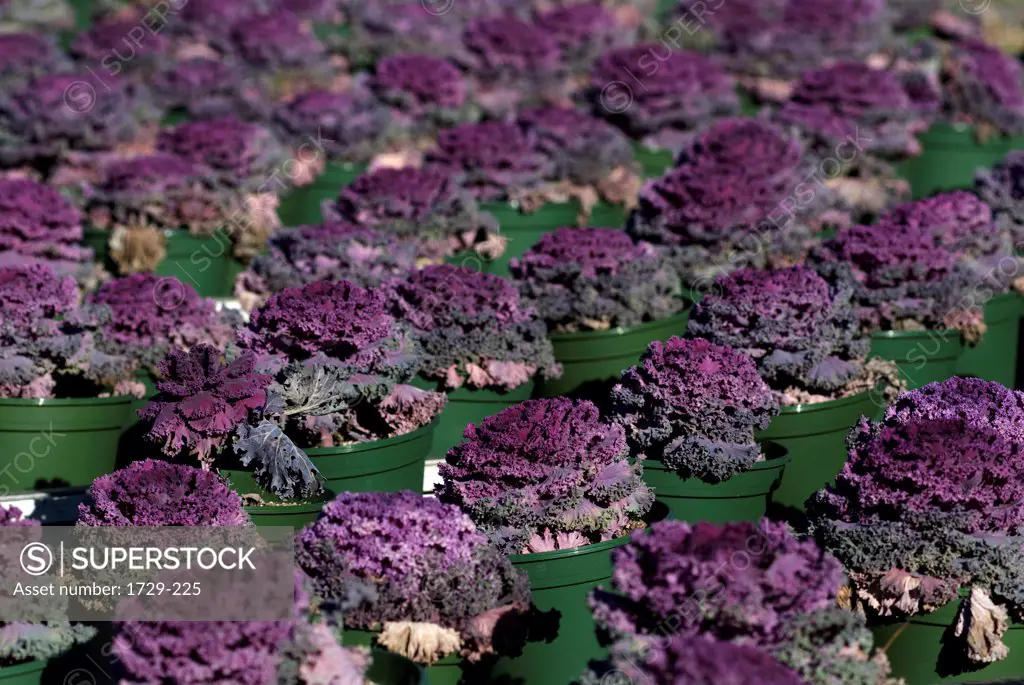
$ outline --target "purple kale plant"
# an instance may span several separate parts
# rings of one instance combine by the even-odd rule
[[[977,281],[985,281],[990,285],[989,294],[996,290],[1006,290],[1020,277],[1021,259],[1014,255],[1014,228],[1011,221],[973,193],[965,191],[953,191],[935,194],[931,197],[895,207],[880,218],[882,222],[915,228],[931,234],[937,243],[961,257],[977,275]],[[981,170],[981,175],[990,178],[999,171]]]
[[[514,124],[500,121],[488,121],[480,123],[468,123],[441,131],[438,136],[437,148],[428,152],[426,163],[451,176],[478,200],[484,202],[506,201],[519,195],[522,191],[535,188],[551,177],[554,171],[554,161],[540,149],[537,138]]]
[[[211,43],[227,50],[230,33],[238,22],[270,9],[269,3],[259,0],[192,0],[182,7],[178,16],[181,20],[172,23],[170,28],[205,43]]]
[[[161,131],[157,139],[157,147],[160,152],[177,156],[193,164],[201,165],[210,170],[212,180],[217,186],[249,192],[265,191],[268,186],[273,193],[280,185],[267,184],[272,177],[279,176],[283,164],[288,158],[287,153],[269,130],[257,124],[248,123],[231,116],[209,120],[185,122]]]
[[[593,228],[561,228],[545,235],[520,258],[510,261],[510,270],[526,303],[536,308],[550,331],[571,332],[629,327],[648,322],[661,320],[679,313],[685,306],[678,275],[661,254],[645,243],[634,243],[622,230]]]
[[[66,57],[51,38],[43,34],[28,32],[0,33],[0,84],[6,89],[13,89],[36,77],[69,69],[69,63]]]
[[[994,218],[1000,228],[1007,227],[1010,231],[1012,242],[1015,246],[1024,244],[1024,151],[1011,151],[1004,159],[987,169],[978,169],[975,173],[975,191],[980,199],[991,209]]]
[[[562,371],[554,359],[551,343],[546,339],[547,327],[536,311],[522,302],[519,292],[511,282],[498,276],[446,264],[426,267],[405,278],[391,281],[384,285],[392,315],[411,326],[413,337],[422,345],[424,356],[422,374],[448,389],[463,387],[508,391],[523,385],[539,374],[546,378],[557,377]]]
[[[529,583],[524,573],[515,569],[507,558],[491,545],[486,535],[478,531],[471,518],[454,506],[407,491],[398,493],[344,493],[325,506],[320,518],[297,535],[296,563],[313,580],[313,588],[328,613],[341,612],[347,627],[380,631],[378,643],[415,661],[430,664],[452,653],[474,660],[494,649],[492,638],[500,618],[529,608]]]
[[[581,685],[602,685],[623,678],[632,683],[671,683],[675,685],[747,685],[755,682],[761,685],[807,685],[793,670],[782,665],[770,655],[754,647],[709,639],[675,635],[669,638],[636,638],[620,641],[611,646],[609,660],[592,667],[582,678]]]
[[[250,413],[264,408],[267,402],[267,390],[274,378],[256,370],[256,356],[246,352],[230,363],[222,362],[222,353],[210,344],[200,344],[187,351],[175,348],[170,350],[159,366],[158,394],[139,412],[140,419],[152,423],[147,438],[161,445],[162,452],[169,457],[179,457],[185,454],[194,455],[206,468],[213,464],[220,451],[229,444],[239,425],[249,419]]]
[[[164,110],[182,110],[194,119],[215,119],[234,114],[247,121],[260,121],[268,118],[266,96],[259,84],[246,77],[244,70],[232,62],[207,56],[196,56],[172,64],[167,68],[152,75],[152,89],[155,100]]]
[[[927,128],[928,123],[922,113],[916,109],[899,79],[890,71],[875,68],[859,62],[841,62],[830,66],[805,72],[796,83],[790,96],[774,115],[780,123],[799,129],[811,139],[814,151],[821,159],[832,159],[851,169],[860,169],[870,160],[861,158],[866,155],[898,161],[919,154],[922,148],[914,135]]]
[[[332,221],[322,224],[296,227],[273,234],[268,241],[268,254],[257,256],[236,281],[235,292],[242,302],[243,309],[250,311],[263,305],[269,296],[289,288],[303,286],[317,281],[333,279],[342,273],[346,279],[363,287],[373,287],[390,278],[402,276],[413,271],[422,255],[416,244],[400,241],[397,236],[368,227],[340,221]]]
[[[1015,59],[997,48],[978,39],[970,38],[954,43],[943,66],[941,78],[945,113],[955,121],[965,121],[1007,135],[1018,135],[1024,132],[1024,67]]]
[[[861,421],[848,438],[850,458],[834,484],[816,494],[808,506],[814,534],[849,570],[856,600],[871,616],[905,616],[932,611],[961,597],[958,616],[945,641],[944,653],[976,666],[1005,658],[1007,650],[1001,639],[1011,620],[1020,621],[1024,613],[1021,579],[1024,569],[1024,479],[1021,475],[1021,426],[1024,422],[1024,395],[996,383],[970,378],[953,378],[901,395],[877,422]]]
[[[591,104],[597,114],[604,116],[624,130],[632,138],[645,141],[656,147],[679,149],[681,133],[690,131],[715,118],[739,113],[739,102],[734,81],[714,59],[695,52],[670,50],[664,58],[665,48],[661,43],[643,43],[609,51],[598,57],[590,74],[590,88]],[[636,78],[641,82],[637,87],[626,85],[627,91],[617,90],[616,84],[634,84]],[[618,98],[629,95],[628,107],[621,107]]]
[[[201,622],[136,621],[123,624],[112,648],[124,672],[122,682],[133,685],[145,685],[169,680],[182,685],[249,683],[253,685],[272,685],[277,682],[277,671],[281,658],[280,650],[286,645],[292,633],[292,626],[289,622],[253,621],[213,621]]]
[[[365,89],[358,87],[346,92],[336,92],[320,88],[311,89],[300,93],[290,100],[279,105],[273,115],[273,124],[281,139],[294,148],[313,151],[304,158],[300,155],[300,162],[310,162],[321,167],[327,161],[342,163],[365,164],[376,154],[384,150],[391,135],[391,115],[389,109]]]
[[[852,383],[859,389],[867,372],[865,365],[870,340],[862,331],[851,301],[853,287],[831,284],[812,270],[802,266],[778,270],[743,269],[718,279],[713,292],[706,294],[694,308],[687,330],[687,335],[741,351],[753,360],[761,377],[778,395],[782,404],[796,404],[808,395],[824,398],[843,397]]]
[[[70,151],[93,152],[129,142],[138,132],[136,115],[143,116],[142,95],[120,78],[108,78],[98,85],[90,73],[50,73],[39,76],[18,87],[0,92],[0,166],[8,167],[29,164],[46,164],[60,158]]]
[[[159,277],[153,274],[133,274],[105,282],[97,291],[88,297],[90,303],[107,307],[110,311],[110,320],[102,327],[100,346],[107,351],[135,358],[145,368],[155,368],[171,348],[189,349],[205,342],[223,351],[234,339],[234,328],[232,319],[218,312],[214,301],[200,296],[193,287],[172,277]]]
[[[741,2],[712,12],[704,11],[695,0],[681,0],[679,9],[682,19],[695,26],[700,19],[710,24],[716,48],[732,69],[750,76],[784,79],[795,77],[805,70],[815,68],[834,60],[863,60],[884,46],[891,33],[889,12],[885,0],[826,0],[814,3],[805,3],[798,0],[780,0]]]
[[[79,245],[84,236],[81,213],[55,189],[31,179],[0,178],[0,252],[26,257],[25,262],[44,261],[62,273],[73,273],[83,270],[92,259],[92,250]]]
[[[304,24],[298,16],[287,11],[278,10],[265,13],[252,14],[241,18],[232,24],[230,31],[232,48],[245,63],[258,69],[286,71],[310,68],[324,61],[324,48],[308,26]]]
[[[140,384],[131,381],[137,366],[132,359],[104,352],[98,342],[98,331],[109,319],[109,312],[102,307],[78,306],[78,290],[72,277],[60,277],[51,267],[40,264],[0,267],[0,397],[59,398],[141,394]]]
[[[530,102],[553,102],[565,99],[567,67],[558,38],[537,24],[507,14],[483,17],[472,20],[466,24],[456,59],[472,80],[478,103],[487,111],[496,115],[513,111]]]
[[[87,642],[96,635],[96,629],[82,624],[71,624],[66,621],[14,622],[0,620],[0,667],[6,668],[31,662],[45,662],[49,659],[58,657],[74,647]],[[39,522],[22,518],[22,511],[16,507],[0,505],[0,526],[21,528],[21,535],[15,535],[13,531],[8,531],[5,546],[5,556],[19,554],[15,550],[23,547],[30,542],[37,542],[41,539]],[[66,612],[67,598],[47,597],[37,599],[40,617],[53,616],[62,611]],[[5,567],[10,561],[4,560],[3,567],[5,574],[11,577],[24,571]]]
[[[463,441],[450,450],[439,470],[444,483],[436,487],[440,501],[459,505],[502,551],[508,554],[531,553],[574,548],[620,537],[639,527],[653,504],[653,491],[643,482],[641,464],[630,459],[623,427],[603,422],[593,402],[554,398],[529,400],[466,427]]]
[[[535,14],[532,24],[553,38],[561,51],[562,59],[571,71],[583,74],[602,53],[631,42],[635,39],[635,32],[628,31],[618,20],[614,12],[599,2],[584,2],[566,3]]]
[[[161,61],[171,59],[172,42],[165,34],[150,30],[142,38],[137,38],[139,23],[137,19],[115,17],[97,22],[74,38],[69,45],[69,54],[81,64],[98,64],[112,77],[126,72],[135,75],[141,73],[146,74]]]
[[[928,232],[916,226],[884,221],[871,226],[855,226],[843,230],[811,252],[808,264],[832,284],[852,284],[854,306],[863,328],[870,333],[879,330],[919,330],[923,328],[958,329],[970,340],[980,338],[983,328],[979,311],[964,310],[964,302],[970,302],[967,292],[973,281],[971,270],[962,263],[957,254],[944,247]]]
[[[434,138],[440,129],[475,120],[479,114],[470,97],[468,84],[461,71],[448,59],[425,54],[409,53],[383,58],[376,65],[368,86],[379,100],[389,106],[393,117],[403,128],[411,130],[414,135]]]
[[[642,182],[635,166],[632,145],[624,134],[609,123],[579,110],[561,107],[543,107],[521,112],[516,121],[527,134],[536,140],[536,147],[551,158],[554,164],[553,180],[557,182],[554,193],[574,195],[587,213],[598,200],[633,208]]]
[[[720,524],[664,521],[634,535],[629,544],[613,552],[612,587],[595,589],[589,600],[600,632],[619,640],[660,641],[663,648],[680,640],[718,640],[761,650],[792,669],[810,685],[842,684],[883,685],[888,668],[884,657],[870,658],[872,639],[862,617],[836,606],[846,576],[838,560],[820,549],[813,540],[799,540],[782,524],[764,520],[759,523],[747,522]],[[649,653],[656,660],[663,656],[656,642],[649,642]]]
[[[660,461],[684,478],[694,478],[713,483],[724,481],[748,469],[763,457],[761,448],[754,439],[755,433],[766,428],[779,411],[779,404],[773,392],[759,375],[753,360],[739,351],[700,339],[688,340],[672,337],[666,342],[656,341],[651,344],[637,365],[626,370],[612,392],[612,420],[624,427],[631,449],[647,458]]]
[[[362,288],[347,280],[318,281],[299,288],[289,288],[270,297],[264,306],[252,314],[248,328],[239,332],[241,346],[255,351],[261,357],[261,366],[273,372],[277,380],[271,392],[281,406],[285,433],[300,447],[325,447],[388,438],[415,430],[433,421],[445,404],[445,395],[408,386],[423,364],[422,350],[404,326],[388,313],[387,295],[380,291]]]
[[[250,524],[250,519],[243,509],[241,496],[229,488],[217,474],[185,465],[153,460],[142,460],[95,480],[88,490],[87,501],[79,505],[78,526],[242,526]]]
[[[481,211],[475,198],[444,170],[434,167],[419,169],[406,167],[397,169],[383,168],[363,174],[342,189],[336,200],[324,203],[323,210],[326,219],[363,225],[395,237],[400,241],[414,244],[426,260],[437,262],[478,245],[482,248],[498,232],[497,224],[491,215]]]

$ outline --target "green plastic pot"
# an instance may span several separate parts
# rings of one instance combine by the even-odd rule
[[[0,684],[5,685],[40,685],[43,673],[47,665],[47,661],[34,660],[24,663],[0,668]]]
[[[157,265],[154,273],[159,276],[173,277],[192,286],[202,297],[230,297],[233,292],[235,275],[241,267],[232,255],[232,243],[229,235],[223,231],[218,231],[209,236],[196,236],[184,231],[170,231],[165,233],[167,253],[163,261]],[[110,257],[108,244],[110,231],[87,229],[85,233],[84,244],[94,250],[96,262],[102,264],[113,273],[118,273],[117,266]]]
[[[496,414],[506,408],[531,398],[534,390],[534,382],[530,381],[506,393],[502,393],[490,390],[476,390],[465,388],[456,389],[448,394],[448,401],[437,423],[430,455],[436,458],[443,458],[448,451],[462,440],[464,429],[469,424],[478,424],[486,417]],[[437,384],[420,379],[416,379],[413,384],[424,389],[437,390]],[[421,479],[415,489],[419,492],[422,487],[422,472]]]
[[[982,143],[977,140],[975,130],[972,126],[937,123],[918,136],[922,149],[921,154],[898,165],[899,174],[910,183],[914,199],[926,197],[940,191],[959,189],[969,189],[973,187],[975,170],[981,167],[990,167],[1004,158],[1010,150],[1024,148],[1024,137],[999,137]]]
[[[338,447],[306,449],[306,453],[323,476],[325,486],[333,496],[342,492],[398,492],[406,490],[418,492],[422,489],[424,473],[424,462],[430,454],[437,420],[408,434],[387,439]]]
[[[989,683],[1024,677],[1024,625],[1013,622],[1001,640],[1010,648],[1008,657],[967,673],[959,673],[959,668],[949,669],[942,654],[943,635],[954,624],[960,601],[956,600],[929,614],[912,617],[908,622],[883,625],[873,627],[876,648],[884,650],[892,667],[892,677],[905,679],[907,685],[935,685],[949,683]]]
[[[460,657],[454,655],[445,658],[429,666],[421,667],[424,675],[423,683],[430,685],[470,685],[475,681],[470,680],[464,676],[463,661]],[[376,642],[378,632],[365,630],[345,629],[342,635],[342,644],[347,647],[355,646],[372,648],[375,662],[378,654],[405,660],[404,658],[377,647]],[[384,685],[378,681],[372,680],[379,685]]]
[[[618,379],[622,371],[636,364],[640,357],[652,341],[665,340],[674,335],[681,336],[685,333],[690,312],[688,308],[677,315],[661,320],[628,327],[621,327],[605,331],[569,333],[553,333],[548,336],[553,345],[555,358],[563,366],[563,375],[555,380],[538,380],[536,395],[543,397],[553,397],[572,393],[598,395],[607,390],[608,382]]]
[[[871,392],[864,393],[826,402],[782,407],[781,412],[757,438],[781,445],[788,453],[790,460],[784,471],[781,483],[772,496],[773,502],[802,511],[808,497],[833,481],[847,461],[846,436],[862,416],[875,417],[879,409]]]
[[[512,563],[519,570],[525,571],[529,577],[533,603],[551,625],[533,625],[530,636],[519,635],[526,643],[521,655],[496,659],[491,681],[505,685],[565,685],[578,679],[590,660],[605,658],[606,650],[599,644],[591,611],[587,603],[588,594],[599,585],[608,584],[612,572],[611,551],[629,542],[629,536],[574,549],[510,556]]]
[[[328,162],[323,172],[309,185],[293,188],[282,198],[278,207],[278,214],[284,226],[288,227],[319,224],[323,222],[321,205],[324,200],[331,200],[337,197],[341,188],[349,184],[367,169],[366,165],[348,164]]]
[[[509,275],[508,264],[511,259],[520,257],[545,234],[561,227],[577,225],[577,218],[580,210],[578,204],[574,202],[554,203],[545,205],[537,211],[529,214],[524,214],[508,203],[493,203],[481,205],[481,210],[492,214],[500,226],[500,235],[507,240],[506,248],[502,255],[493,260],[484,263],[483,270],[489,273],[505,276]]]
[[[606,228],[625,228],[628,213],[624,205],[620,204],[611,204],[604,202],[600,202],[593,207],[587,224],[589,227]]]
[[[233,490],[241,495],[259,494],[267,504],[243,507],[256,526],[272,526],[291,527],[297,531],[316,520],[324,504],[330,499],[326,496],[315,500],[297,501],[283,501],[275,495],[265,490],[256,483],[252,472],[240,470],[222,469],[219,473],[226,479]]]
[[[953,330],[911,332],[885,331],[872,334],[870,355],[876,357],[894,362],[908,383],[908,390],[917,389],[928,383],[945,380],[955,375],[964,347],[960,333]]]
[[[0,493],[36,491],[67,487],[87,487],[98,477],[116,470],[118,447],[122,432],[132,420],[132,399],[129,395],[105,398],[57,399],[0,399]]]
[[[1016,381],[1020,321],[1022,312],[1022,299],[1018,293],[1012,291],[994,296],[985,305],[983,313],[987,329],[980,343],[974,347],[965,347],[957,364],[957,375],[972,376],[1000,383],[1009,388],[1013,388]]]
[[[674,160],[674,153],[670,150],[649,148],[641,144],[636,144],[634,147],[634,157],[641,167],[644,178],[657,178],[662,176],[673,166]]]
[[[371,655],[371,665],[366,674],[367,681],[379,685],[432,685],[432,681],[428,681],[427,675],[424,669],[410,660],[383,650],[374,650]]]
[[[661,461],[645,460],[643,464],[644,481],[655,490],[656,502],[651,515],[657,518],[666,518],[693,522],[702,521],[721,523],[740,521],[758,521],[765,515],[774,491],[778,488],[790,458],[780,446],[764,445],[769,458],[721,483],[710,484],[697,479],[681,479],[675,470],[669,469]]]

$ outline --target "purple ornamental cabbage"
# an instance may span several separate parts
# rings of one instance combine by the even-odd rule
[[[133,88],[118,78],[109,78],[98,84],[93,74],[87,73],[51,73],[34,78],[22,86],[0,93],[0,166],[17,166],[51,160],[70,151],[89,152],[108,149],[131,140],[137,132],[136,113],[142,102]]]
[[[100,181],[88,190],[85,209],[92,226],[103,229],[151,228],[160,231],[186,230],[197,235],[209,235],[224,227],[230,215],[233,193],[211,187],[208,181],[214,174],[213,170],[201,164],[173,154],[155,154],[112,160],[102,171]]]
[[[582,677],[581,685],[608,685],[619,682],[628,683],[670,683],[674,685],[792,685],[806,685],[804,680],[766,653],[753,647],[708,639],[675,635],[667,639],[663,637],[629,639],[611,645],[609,661],[594,667]]]
[[[783,404],[794,404],[802,393],[835,398],[842,395],[847,386],[863,377],[870,339],[862,333],[851,302],[852,287],[830,284],[812,270],[802,266],[778,270],[743,269],[719,278],[713,292],[706,294],[694,308],[687,330],[687,335],[741,351],[752,358],[760,375],[778,395]]]
[[[868,226],[856,226],[841,230],[835,237],[812,251],[807,264],[834,285],[851,284],[855,287],[853,301],[864,330],[919,330],[923,328],[959,328],[971,338],[980,327],[980,312],[962,312],[964,296],[972,284],[970,270],[960,263],[957,255],[936,242],[933,236],[917,227],[886,222]]]
[[[468,71],[483,83],[494,81],[527,82],[536,86],[561,69],[563,64],[562,53],[558,39],[541,26],[508,15],[478,18],[468,23],[463,34],[463,44]]]
[[[235,292],[247,312],[262,306],[269,296],[289,288],[298,287],[322,280],[335,279],[340,275],[362,287],[375,287],[385,280],[413,272],[421,256],[418,247],[414,244],[399,241],[398,237],[363,226],[337,221],[322,224],[296,227],[272,235],[268,243],[269,254],[257,256],[236,281]]]
[[[357,3],[349,11],[353,14],[351,35],[337,38],[331,43],[331,47],[342,51],[352,66],[371,69],[374,64],[391,56],[410,53],[427,54],[439,57],[448,57],[455,46],[459,45],[464,24],[460,15],[469,3],[438,5],[451,10],[440,15],[427,11],[419,0],[402,0],[389,2]]]
[[[5,89],[12,89],[31,79],[50,73],[56,73],[69,67],[69,62],[51,38],[41,34],[26,32],[0,34],[0,84]]]
[[[664,521],[634,535],[629,544],[613,552],[612,588],[595,590],[589,599],[600,631],[616,639],[665,640],[719,640],[761,649],[814,685],[884,685],[888,668],[884,658],[869,659],[873,640],[861,617],[835,605],[846,578],[841,564],[810,540],[797,540],[784,524],[763,520],[759,523],[746,522],[719,524]]]
[[[916,110],[898,78],[888,71],[873,68],[860,62],[841,62],[834,65],[804,73],[794,86],[792,94],[775,115],[776,121],[800,129],[813,140],[813,148],[819,157],[843,162],[844,167],[856,168],[865,164],[860,155],[868,154],[887,159],[902,159],[919,154],[921,149],[915,135],[928,126],[921,113]]]
[[[414,133],[430,137],[436,136],[437,130],[476,119],[478,113],[469,98],[468,86],[462,72],[448,59],[425,54],[398,54],[382,59],[375,65],[374,74],[369,80],[368,86],[379,100],[388,105],[403,128],[411,129]]]
[[[632,206],[640,183],[633,171],[634,157],[630,141],[618,130],[608,123],[575,109],[555,107],[544,107],[521,112],[516,121],[536,142],[536,147],[555,161],[554,179],[582,186],[593,186],[606,200]]]
[[[160,277],[153,274],[134,274],[105,282],[89,299],[91,303],[106,306],[110,311],[110,320],[101,328],[102,340],[101,345],[108,351],[134,357],[145,367],[155,367],[172,347],[188,349],[205,342],[223,351],[234,339],[234,329],[230,320],[218,312],[214,301],[200,296],[193,287],[172,277]]]
[[[339,8],[339,3],[335,0],[277,0],[274,5],[276,9],[287,11],[304,20],[326,24],[339,24],[343,19],[343,14]]]
[[[599,2],[575,2],[561,5],[545,11],[536,13],[533,20],[535,26],[554,39],[562,53],[562,58],[573,72],[585,72],[601,54],[616,47],[633,42],[635,34],[627,30],[617,19],[614,13]]]
[[[327,447],[392,437],[413,431],[433,421],[445,403],[445,395],[416,388],[406,384],[415,377],[423,362],[420,346],[387,311],[385,293],[362,288],[346,280],[315,282],[300,288],[289,288],[270,297],[264,306],[252,314],[248,329],[239,332],[241,345],[259,353],[261,366],[276,372],[277,382],[271,390],[283,406],[284,431],[300,447]]]
[[[51,267],[41,264],[0,267],[0,397],[45,398],[102,397],[113,395],[142,395],[141,385],[132,380],[137,365],[130,358],[105,353],[97,343],[97,330],[109,320],[109,312],[101,307],[77,307],[78,293],[73,277],[60,277]]]
[[[529,606],[529,580],[489,543],[487,536],[477,530],[470,518],[454,506],[407,491],[398,493],[344,493],[325,506],[320,518],[298,534],[296,562],[313,580],[314,589],[327,612],[342,612],[346,626],[366,630],[380,630],[379,643],[415,661],[429,664],[451,653],[474,659],[493,650],[491,641],[497,621],[511,612],[525,611]]]
[[[978,280],[985,280],[999,289],[1007,289],[1020,274],[1021,260],[1014,256],[1014,242],[1012,222],[1005,220],[1002,215],[972,193],[965,191],[953,191],[897,206],[882,216],[880,221],[890,224],[903,225],[920,229],[932,234],[937,243],[961,256],[977,274]],[[978,174],[989,178],[997,172],[984,169]]]
[[[171,22],[172,30],[180,30],[194,38],[206,41],[212,40],[215,44],[227,46],[230,34],[235,25],[242,20],[270,9],[269,3],[259,0],[190,0],[187,4],[183,5],[179,14],[180,21]]]
[[[362,174],[342,189],[336,201],[323,203],[324,219],[353,223],[370,227],[383,233],[396,236],[399,240],[416,244],[420,253],[428,260],[436,262],[484,242],[497,232],[497,225],[491,215],[481,212],[475,199],[442,169],[428,167],[422,168],[383,168]]]
[[[603,422],[593,402],[554,398],[524,401],[466,428],[463,441],[447,452],[446,463],[439,466],[443,484],[436,486],[439,500],[460,506],[505,554],[533,553],[574,548],[620,537],[639,527],[653,504],[653,491],[642,481],[642,464],[630,459],[623,427]]]
[[[437,148],[427,153],[426,163],[451,176],[481,202],[500,202],[509,200],[525,190],[533,189],[552,177],[554,171],[554,161],[540,149],[537,138],[514,124],[498,121],[489,121],[480,123],[469,123],[441,131],[438,136]]]
[[[1005,226],[1009,228],[1014,246],[1024,245],[1024,151],[1012,151],[1000,162],[987,169],[978,169],[975,173],[975,191],[984,203],[991,208],[994,217],[1000,227]]]
[[[1005,658],[1007,650],[1000,639],[1008,626],[1008,612],[1017,622],[1024,613],[1024,595],[1020,580],[1024,563],[1024,473],[1020,434],[1024,419],[1024,395],[996,383],[971,378],[953,378],[901,395],[877,422],[862,421],[849,436],[850,459],[834,484],[819,492],[809,504],[809,514],[816,537],[849,569],[858,603],[872,615],[901,616],[928,612],[957,599],[958,593],[972,589],[961,601],[956,624],[950,630],[945,651],[975,666]]]
[[[645,243],[634,243],[622,230],[593,228],[562,228],[546,234],[520,258],[510,261],[510,270],[526,303],[535,307],[550,331],[569,332],[627,327],[667,318],[680,312],[685,306],[677,274],[651,246]]]
[[[172,45],[167,36],[152,30],[147,31],[142,37],[135,37],[141,24],[138,19],[128,19],[112,18],[95,23],[85,31],[76,36],[69,46],[69,54],[81,64],[99,64],[110,76],[116,76],[124,71],[136,73],[155,67],[158,61],[172,59],[171,52]]]
[[[810,4],[799,0],[737,0],[712,11],[695,0],[682,0],[679,4],[680,23],[685,27],[704,29],[707,23],[714,36],[715,52],[722,55],[732,69],[750,76],[776,78],[791,78],[833,60],[863,60],[884,46],[890,32],[888,7],[884,0],[824,0]]]
[[[733,173],[712,173],[700,166],[685,165],[673,169],[660,178],[649,180],[640,192],[638,206],[628,219],[627,232],[635,241],[651,243],[664,254],[688,287],[702,291],[708,289],[716,276],[743,266],[766,267],[770,254],[787,251],[795,242],[798,246],[811,232],[803,213],[791,220],[779,201],[783,198],[772,192],[766,180],[744,176],[738,166]]]
[[[125,673],[121,681],[127,685],[149,685],[153,683],[170,681],[183,685],[198,685],[244,683],[255,685],[275,685],[282,650],[291,634],[292,626],[287,622],[226,621],[212,622],[139,621],[124,624],[114,643],[113,651]]]
[[[279,105],[273,114],[273,124],[282,140],[294,148],[312,149],[313,163],[320,165],[327,161],[364,164],[384,148],[390,134],[391,118],[388,108],[363,89],[358,87],[348,92],[335,92],[320,88],[304,91],[289,101]]]
[[[734,81],[714,60],[695,52],[671,51],[665,57],[666,48],[660,43],[644,43],[605,52],[595,63],[590,75],[591,98],[594,111],[615,123],[634,139],[648,139],[658,147],[677,148],[680,133],[693,129],[715,118],[739,113],[739,102]],[[628,95],[628,106],[622,107],[608,98],[616,99]],[[618,84],[624,84],[625,90],[614,88]]]
[[[299,17],[287,11],[278,10],[272,12],[248,15],[233,23],[230,32],[233,49],[244,62],[255,68],[279,70],[306,69],[324,61],[324,47]]]
[[[240,69],[226,61],[209,57],[198,56],[172,64],[165,70],[152,75],[152,88],[154,97],[164,110],[183,110],[193,119],[214,119],[234,114],[247,121],[265,120],[267,116],[267,105],[265,95],[259,86],[246,80]]]
[[[209,168],[217,185],[232,189],[240,189],[248,192],[267,191],[269,179],[279,177],[288,154],[266,128],[229,116],[212,120],[186,122],[160,132],[156,145],[160,152],[178,156],[189,162]],[[268,192],[280,191],[280,185],[273,185]]]
[[[0,253],[8,252],[48,262],[62,272],[77,270],[84,263],[92,261],[92,250],[79,245],[83,238],[82,218],[79,211],[53,188],[30,179],[0,178]]]
[[[1018,61],[997,48],[977,39],[964,39],[953,44],[950,55],[943,67],[942,77],[946,102],[945,107],[954,120],[964,120],[994,129],[1006,135],[1018,135],[1024,132],[1024,69]]]
[[[41,662],[58,657],[76,646],[87,642],[96,635],[96,629],[85,625],[51,621],[34,623],[0,621],[0,669],[35,661]],[[12,563],[10,557],[17,559],[18,551],[31,541],[37,542],[42,537],[36,533],[41,530],[37,521],[22,518],[22,511],[16,507],[0,505],[0,527],[17,527],[25,529],[18,535],[13,535],[13,531],[8,531],[4,565]],[[38,612],[40,616],[53,616],[58,611],[66,611],[67,599],[58,597],[44,597],[35,600],[43,605]],[[9,578],[24,571],[6,567],[2,569]]]
[[[395,280],[385,284],[391,310],[397,319],[408,322],[424,353],[423,376],[438,382],[441,387],[451,389],[467,386],[474,389],[487,388],[509,391],[528,382],[537,374],[550,378],[560,376],[561,369],[554,359],[551,343],[546,339],[547,327],[534,309],[523,304],[516,288],[511,282],[498,276],[451,265],[426,266],[403,280]]]
[[[772,391],[759,376],[754,362],[741,352],[700,339],[686,340],[673,336],[666,342],[656,341],[651,344],[637,365],[626,370],[612,392],[613,406],[611,419],[624,427],[633,453],[642,453],[645,458],[661,461],[684,478],[696,478],[712,483],[724,481],[748,469],[762,458],[761,448],[754,439],[755,432],[765,429],[779,412],[779,405]]]
[[[250,526],[249,518],[242,508],[242,498],[232,490],[214,473],[185,465],[153,460],[133,462],[127,467],[96,479],[89,488],[87,501],[79,505],[78,526]]]
[[[138,413],[143,420],[153,422],[147,438],[161,445],[162,452],[172,458],[186,453],[194,455],[207,467],[213,463],[217,452],[229,443],[239,424],[247,420],[251,411],[262,409],[267,401],[267,389],[274,378],[256,371],[256,356],[246,352],[228,364],[221,362],[221,352],[208,344],[200,344],[188,351],[173,348],[159,366],[158,394]]]

